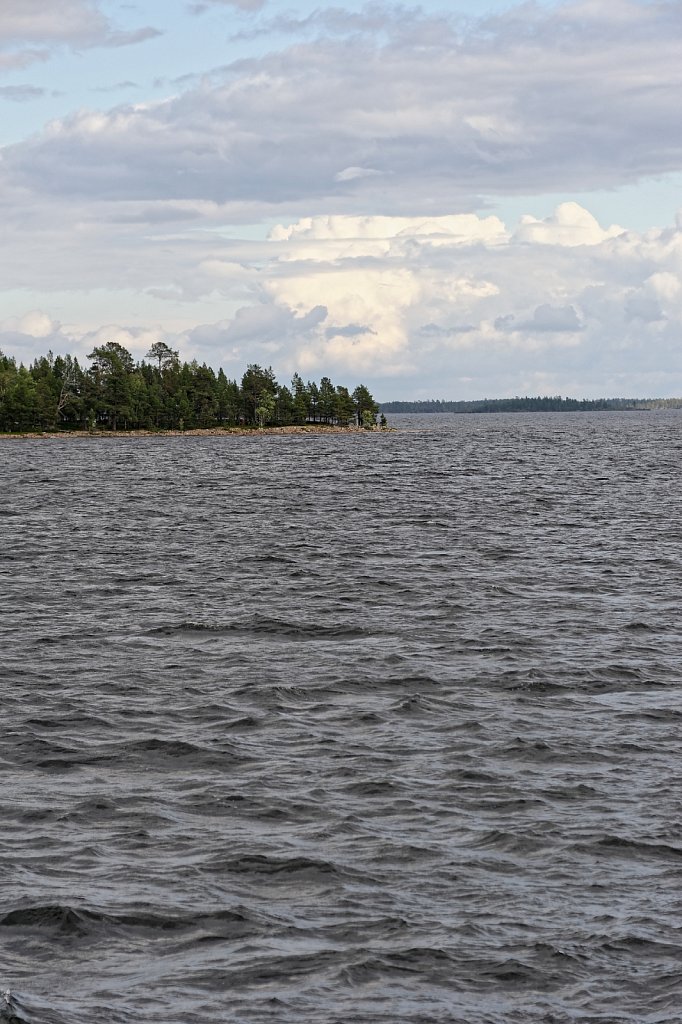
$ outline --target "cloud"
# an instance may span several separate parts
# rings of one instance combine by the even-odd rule
[[[667,320],[670,316],[675,317],[676,311],[679,317],[680,298],[682,293],[682,286],[678,274],[667,271],[663,271],[652,274],[642,282],[641,286],[633,290],[627,297],[625,307],[626,315],[629,320],[639,320],[646,324]]]
[[[457,20],[431,19],[405,9],[371,8],[375,28],[319,37],[219,69],[163,102],[119,107],[97,114],[83,110],[48,126],[41,135],[4,149],[4,176],[8,182],[37,195],[81,198],[195,200],[251,205],[257,215],[270,217],[278,210],[291,216],[328,212],[439,215],[443,210],[480,208],[482,197],[609,188],[682,169],[682,137],[669,127],[677,123],[679,90],[682,83],[673,5],[643,5],[614,0],[607,9],[596,3],[567,3],[556,9],[525,5],[513,15],[474,22],[465,30]],[[30,38],[114,44],[119,38],[94,5],[68,0],[64,26],[51,6],[39,3],[42,17]],[[523,236],[594,241],[593,225],[575,223],[567,210],[553,225],[530,221],[519,228]]]
[[[564,246],[595,245],[623,233],[624,229],[614,224],[605,230],[601,227],[594,216],[575,202],[565,202],[558,206],[553,215],[543,220],[538,220],[529,215],[523,216],[515,236],[520,241]]]
[[[45,89],[29,85],[19,85],[15,86],[0,86],[0,99],[4,99],[13,102],[29,102],[43,97],[46,93]]]
[[[198,14],[202,14],[214,7],[221,6],[235,8],[246,11],[256,11],[262,9],[268,0],[201,0],[198,2],[189,4],[189,9],[191,13]]]
[[[381,172],[373,168],[351,167],[346,167],[334,176],[334,181],[341,182],[351,181],[363,178],[381,175]]]
[[[288,225],[278,225],[270,231],[270,241],[296,244],[282,246],[281,260],[321,260],[361,258],[365,259],[386,257],[389,253],[395,258],[418,263],[422,249],[431,251],[482,244],[493,246],[502,244],[508,237],[504,224],[495,215],[481,218],[473,214],[461,214],[426,218],[374,216],[357,217],[345,215],[307,217]]]
[[[358,12],[323,6],[307,18],[250,19],[256,30],[290,32],[288,45],[199,75],[179,75],[165,100],[74,111],[24,140],[0,149],[0,276],[13,304],[19,291],[50,320],[48,333],[35,335],[21,319],[0,325],[0,347],[24,354],[53,349],[88,352],[97,337],[120,340],[140,356],[150,336],[213,365],[271,361],[282,377],[292,369],[370,379],[384,396],[487,394],[515,393],[542,385],[565,393],[682,392],[682,222],[640,234],[600,222],[578,201],[582,190],[611,188],[682,169],[682,136],[675,131],[682,77],[678,55],[682,4],[571,0],[558,5],[524,4],[495,17],[464,20],[375,3]],[[154,29],[120,32],[96,0],[5,0],[0,25],[0,69],[17,69],[64,47],[115,46],[150,37]],[[492,196],[565,195],[549,218],[529,213],[516,225],[470,212],[491,206]],[[5,87],[4,99],[30,100],[33,87]],[[206,0],[198,6],[234,13],[235,4]]]
[[[10,355],[27,364],[40,355],[46,355],[48,351],[65,352],[73,351],[77,340],[65,330],[60,323],[41,310],[31,310],[19,317],[11,317],[0,321],[0,352]]]
[[[45,0],[3,0],[0,28],[0,45],[55,42],[86,43],[107,34],[109,27],[108,20],[91,0],[61,0],[58,5]]]
[[[3,53],[0,44],[0,72],[8,72],[23,68],[37,62],[48,60],[50,55],[49,49],[25,49],[21,51],[9,52]]]
[[[582,330],[582,324],[575,309],[572,305],[562,306],[553,306],[544,302],[534,310],[532,320],[526,324],[526,330],[557,332],[573,332]]]
[[[116,30],[109,19],[100,10],[98,0],[60,0],[59,4],[46,0],[2,0],[2,14],[0,18],[0,69],[8,70],[14,67],[21,67],[46,58],[54,47],[126,46],[160,35],[159,30],[148,26],[125,32]],[[42,49],[34,49],[37,44]]]
[[[419,329],[420,334],[426,337],[441,338],[445,338],[459,334],[466,334],[476,330],[475,325],[441,325],[433,323],[427,323],[422,325]]]
[[[590,226],[591,244],[576,244],[573,233],[548,248],[546,237],[524,238],[501,227],[488,235],[471,223],[467,240],[443,246],[419,244],[405,261],[405,247],[429,239],[435,226],[415,218],[310,218],[271,230],[271,237],[277,256],[261,285],[272,305],[302,318],[314,303],[323,303],[328,314],[317,330],[290,339],[286,365],[369,377],[385,396],[418,393],[462,397],[462,377],[470,378],[464,395],[516,394],[530,387],[535,394],[543,378],[551,391],[586,395],[621,394],[682,393],[682,284],[678,273],[682,258],[682,229],[662,229],[642,235],[605,230],[584,209],[571,207],[570,225]],[[665,306],[665,321],[632,322],[632,311],[645,299]],[[566,226],[566,210],[557,209],[548,223]],[[440,237],[445,223],[452,229],[458,218],[437,220]]]
[[[161,31],[152,26],[146,26],[139,29],[131,31],[111,31],[95,45],[99,45],[113,47],[123,47],[136,44],[163,35]]]
[[[0,328],[4,331],[12,331],[24,336],[43,339],[57,333],[60,328],[59,324],[42,311],[34,310],[28,312],[19,318],[15,317],[0,323]]]
[[[548,332],[553,333],[582,331],[583,326],[575,309],[572,305],[562,306],[553,306],[547,303],[543,303],[534,310],[531,319],[517,321],[515,314],[509,314],[497,317],[495,321],[495,326],[497,330],[505,332],[540,333]]]
[[[140,87],[139,83],[131,80],[123,80],[121,81],[110,85],[106,85],[95,87],[92,91],[101,93],[114,92],[118,92],[124,89],[139,89]]]
[[[305,218],[272,228],[270,240],[242,241],[206,231],[167,232],[161,220],[158,233],[142,234],[138,223],[75,223],[69,236],[52,235],[47,247],[61,256],[31,267],[21,243],[22,221],[10,235],[0,274],[11,285],[40,274],[63,297],[75,279],[82,290],[112,282],[125,292],[115,306],[134,309],[136,292],[152,305],[145,323],[135,326],[108,321],[59,326],[49,312],[0,325],[0,349],[26,359],[48,349],[86,354],[99,339],[118,340],[141,358],[152,340],[164,340],[183,355],[239,375],[250,361],[272,366],[283,381],[296,369],[312,378],[327,373],[340,382],[364,380],[382,397],[480,397],[542,391],[579,395],[682,395],[682,225],[608,236],[590,245],[548,245],[545,240],[520,239],[519,232],[463,214],[433,218],[333,216]],[[223,311],[187,326],[206,310]],[[80,294],[75,292],[71,309],[78,310]],[[220,220],[220,207],[210,214]]]

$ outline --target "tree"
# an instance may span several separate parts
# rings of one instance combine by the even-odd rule
[[[236,381],[228,379],[221,367],[217,376],[217,397],[218,403],[217,416],[220,424],[236,424],[239,418],[241,403],[241,396],[239,387]]]
[[[379,410],[379,405],[376,403],[368,389],[363,385],[358,385],[354,390],[352,395],[355,405],[358,424],[368,429],[372,429],[376,424],[376,416]]]
[[[258,416],[256,410],[260,408],[269,408],[269,400],[273,399],[273,404],[276,399],[279,387],[271,368],[264,369],[257,364],[250,364],[243,376],[241,385],[244,414],[247,423],[258,423]]]
[[[57,399],[55,414],[55,419],[65,419],[67,415],[66,409],[77,405],[80,394],[82,379],[82,372],[77,360],[69,355],[62,357],[58,356],[54,361],[53,372],[54,379],[59,383],[59,393]]]
[[[256,421],[261,429],[272,420],[275,412],[275,399],[273,395],[263,392],[260,397],[260,401],[255,410]]]
[[[150,403],[148,386],[145,378],[139,367],[131,376],[129,382],[129,408],[133,426],[147,428],[153,424],[153,411]]]
[[[87,357],[94,361],[89,373],[95,386],[99,410],[114,431],[118,428],[119,419],[125,419],[129,415],[130,383],[129,379],[134,369],[134,362],[128,350],[117,342],[110,342],[95,348]]]
[[[339,423],[343,425],[348,425],[354,419],[356,414],[354,401],[346,387],[342,386],[337,386],[337,400],[336,404],[337,408],[337,415]]]
[[[3,424],[3,429],[11,431],[28,431],[39,426],[36,404],[36,385],[32,376],[22,363],[17,369],[15,364],[10,366],[10,371],[0,385],[0,397],[2,405],[2,415],[0,419]]]
[[[320,394],[319,389],[316,383],[309,381],[307,385],[307,391],[309,398],[308,418],[312,418],[313,422],[317,422]]]
[[[293,395],[287,386],[280,386],[278,393],[275,414],[276,423],[285,424],[291,424],[296,422]]]
[[[192,383],[189,393],[194,405],[195,413],[195,420],[199,427],[206,428],[213,426],[217,420],[219,409],[218,384],[214,371],[204,363],[200,366],[194,361],[190,366],[192,373]]]
[[[310,395],[300,375],[296,372],[294,373],[291,381],[293,398],[292,411],[293,422],[303,424],[308,417],[310,405]]]
[[[245,422],[262,428],[269,424],[293,424],[309,422],[348,423],[355,417],[366,426],[375,426],[378,407],[366,387],[359,385],[351,395],[346,387],[335,387],[329,377],[305,384],[299,374],[294,372],[290,388],[279,385],[271,368],[249,364],[240,383],[228,379],[222,369],[217,373],[206,364],[179,362],[178,354],[162,342],[154,342],[147,355],[156,361],[135,362],[129,350],[115,341],[96,346],[88,356],[92,364],[86,372],[74,357],[48,355],[36,358],[28,369],[0,352],[0,431],[25,431],[58,427],[95,429],[98,424],[113,430],[155,426],[167,429],[205,427]]]
[[[321,378],[319,389],[319,410],[321,419],[327,423],[335,422],[337,417],[337,392],[330,378],[325,376]]]
[[[158,341],[153,343],[147,353],[147,357],[157,361],[159,374],[164,370],[178,365],[179,359],[179,355],[177,351],[173,350],[164,342]]]

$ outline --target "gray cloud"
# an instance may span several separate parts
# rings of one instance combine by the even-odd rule
[[[546,332],[573,332],[582,330],[583,326],[573,305],[563,306],[554,306],[545,303],[536,308],[530,321],[526,321],[522,326],[525,331]]]
[[[341,337],[350,338],[357,337],[369,334],[376,334],[376,331],[370,325],[352,324],[349,324],[340,326],[327,328],[325,334],[326,338]]]
[[[322,210],[425,213],[480,205],[481,195],[609,188],[682,168],[682,134],[676,131],[682,68],[667,6],[641,7],[614,0],[610,22],[601,5],[569,4],[552,13],[533,8],[532,31],[519,29],[527,19],[497,19],[479,36],[439,22],[440,32],[425,46],[409,38],[404,11],[392,21],[386,13],[379,41],[366,33],[349,45],[347,38],[320,39],[236,63],[162,104],[117,108],[102,116],[80,112],[54,126],[42,136],[4,149],[4,173],[12,184],[49,195],[113,199],[193,199],[254,204],[266,216],[279,206],[293,212]],[[630,15],[626,34],[617,15],[626,7]],[[371,169],[371,174],[348,173],[348,168]]]
[[[23,68],[35,63],[48,60],[50,56],[49,50],[45,49],[27,49],[11,52],[3,52],[0,43],[0,72],[8,72]]]
[[[152,26],[146,26],[139,29],[131,31],[111,31],[103,38],[99,41],[98,45],[113,47],[122,47],[136,44],[161,36],[164,32]]]
[[[264,302],[255,305],[239,308],[232,319],[213,324],[202,324],[184,333],[177,341],[183,349],[211,364],[235,365],[241,373],[249,362],[259,362],[268,365],[276,363],[283,382],[294,367],[289,356],[298,342],[313,337],[315,330],[326,320],[327,312],[325,306],[317,306],[301,317],[290,309]]]
[[[47,56],[51,48],[58,46],[80,47],[101,46],[117,47],[131,45],[159,35],[159,30],[148,26],[132,31],[118,31],[100,9],[98,0],[61,0],[58,4],[48,0],[2,0],[2,14],[0,18],[0,68],[24,66]],[[44,49],[34,49],[36,44]]]
[[[107,34],[109,27],[108,20],[91,0],[60,0],[59,5],[46,0],[3,0],[0,28],[0,45],[15,44],[64,42],[73,43],[86,43]]]
[[[15,86],[0,86],[0,98],[14,102],[27,102],[42,98],[46,93],[45,89],[29,85],[17,85]]]
[[[625,304],[625,313],[628,319],[633,320],[640,320],[646,323],[654,323],[666,319],[666,315],[662,311],[660,304],[654,297],[645,294],[635,293],[629,296]]]
[[[476,330],[475,326],[470,324],[458,325],[442,325],[430,322],[419,326],[419,333],[423,336],[429,338],[445,338],[460,334],[467,334]]]
[[[584,325],[573,305],[561,306],[554,306],[548,303],[541,303],[534,311],[531,317],[519,317],[515,314],[509,313],[495,317],[494,326],[497,331],[504,333],[516,332],[525,335],[564,333],[574,333],[584,330]]]
[[[140,87],[139,83],[129,80],[125,80],[114,84],[103,86],[99,86],[91,90],[94,92],[100,93],[117,92],[123,89],[139,89]]]

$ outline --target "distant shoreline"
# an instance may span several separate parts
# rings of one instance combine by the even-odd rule
[[[436,400],[392,401],[378,403],[382,412],[391,414],[474,413],[558,412],[637,411],[648,411],[656,409],[682,409],[682,398],[663,398],[649,399],[627,398],[576,399],[557,396],[526,396],[509,398],[453,401],[447,400]]]
[[[38,431],[0,433],[0,439],[46,439],[91,438],[166,437],[197,436],[207,437],[288,435],[295,434],[361,434],[394,432],[394,428],[379,428],[369,429],[362,427],[315,424],[254,428],[229,427],[221,428],[199,428],[183,430],[153,430],[143,429],[127,431],[99,431],[73,430],[36,432]]]

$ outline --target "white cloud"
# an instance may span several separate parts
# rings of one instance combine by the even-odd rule
[[[201,14],[214,7],[221,6],[235,8],[246,11],[256,11],[262,9],[268,0],[198,0],[198,2],[189,4],[189,9],[192,13]]]
[[[382,172],[372,168],[354,167],[347,167],[335,174],[334,179],[337,182],[345,182],[375,176],[380,176]]]
[[[504,224],[495,216],[481,218],[473,214],[434,217],[342,216],[320,216],[304,218],[286,227],[279,225],[272,230],[270,237],[273,241],[307,239],[316,241],[381,239],[386,241],[398,238],[427,240],[433,244],[469,244],[475,241],[491,242],[504,240],[506,233]]]
[[[680,300],[682,289],[678,275],[667,270],[652,274],[642,282],[641,286],[632,290],[627,297],[625,306],[627,317],[633,320],[640,320],[647,324],[670,319],[682,320],[682,304]]]
[[[667,271],[663,271],[652,274],[645,282],[645,287],[648,287],[656,297],[667,302],[673,303],[678,302],[682,288],[680,278],[677,274]]]
[[[600,226],[595,217],[576,202],[566,202],[559,205],[552,216],[542,220],[538,220],[529,215],[523,216],[515,236],[519,241],[566,246],[595,245],[623,233],[624,229],[615,224],[605,230]]]
[[[199,234],[148,238],[124,283],[148,291],[182,264],[174,289],[158,300],[159,316],[141,327],[118,324],[62,327],[43,312],[0,324],[0,348],[24,358],[52,349],[86,354],[99,339],[121,341],[139,357],[160,337],[182,353],[238,375],[250,361],[271,364],[282,381],[295,369],[311,377],[328,373],[339,381],[366,380],[382,398],[416,395],[458,397],[537,392],[543,380],[551,392],[593,396],[608,394],[682,394],[682,227],[609,236],[589,245],[548,245],[544,239],[521,239],[517,232],[456,216],[432,219],[335,217],[311,218],[273,228],[269,241],[244,243]],[[202,309],[219,309],[221,304],[235,310],[187,327],[162,314],[164,305],[176,310],[180,297],[196,318]],[[114,250],[127,253],[136,224],[121,225],[119,235],[105,224],[100,228]],[[592,223],[575,209],[572,223]],[[433,239],[450,239],[450,245],[432,245]],[[561,222],[559,210],[548,221]]]
[[[42,311],[33,310],[26,313],[21,317],[12,317],[0,323],[0,332],[12,332],[32,338],[43,339],[52,336],[59,331],[60,325]]]

